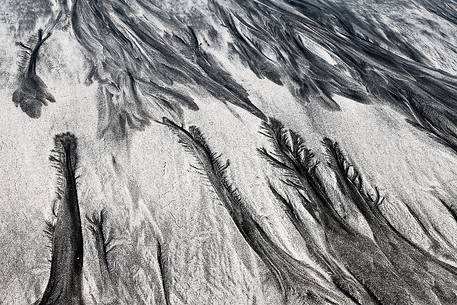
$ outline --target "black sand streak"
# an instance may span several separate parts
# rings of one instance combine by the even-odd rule
[[[48,101],[54,103],[55,101],[54,97],[48,90],[46,85],[38,75],[36,70],[37,66],[39,51],[45,41],[50,37],[50,33],[46,33],[45,37],[43,31],[40,29],[37,36],[37,40],[33,48],[22,43],[18,43],[23,49],[23,56],[22,61],[19,65],[19,75],[18,79],[19,83],[19,88],[13,92],[12,100],[16,106],[20,106],[22,110],[31,118],[39,118],[41,115],[41,107],[44,105],[48,105]]]
[[[120,304],[118,292],[111,275],[111,272],[108,260],[108,254],[114,249],[113,240],[114,239],[112,230],[105,234],[106,226],[106,220],[107,214],[106,210],[102,210],[98,213],[95,213],[91,216],[86,215],[89,225],[88,227],[92,234],[95,240],[95,244],[99,265],[101,281],[101,303],[104,305],[116,305]]]
[[[77,168],[77,141],[74,135],[67,133],[56,135],[55,140],[55,147],[50,157],[51,162],[58,172],[58,194],[60,201],[56,222],[52,238],[52,247],[51,270],[49,280],[43,296],[37,305],[83,305],[82,292],[83,241],[75,172]]]

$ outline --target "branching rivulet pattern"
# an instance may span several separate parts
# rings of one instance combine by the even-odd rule
[[[283,182],[305,194],[301,199],[305,208],[314,218],[321,228],[327,243],[326,249],[320,247],[313,251],[319,254],[313,256],[317,262],[327,267],[327,271],[331,273],[336,282],[347,284],[340,288],[348,293],[361,304],[451,304],[455,302],[457,288],[455,281],[457,273],[455,267],[439,260],[410,241],[397,230],[381,212],[380,207],[384,200],[376,187],[369,193],[359,171],[355,168],[344,154],[337,143],[327,138],[322,141],[327,151],[328,165],[336,175],[338,189],[344,196],[343,204],[354,205],[367,222],[373,234],[373,239],[362,234],[345,221],[344,216],[339,214],[335,208],[336,204],[328,192],[328,184],[317,172],[316,168],[319,163],[309,149],[307,149],[302,138],[294,132],[285,128],[279,121],[272,119],[264,123],[262,133],[270,139],[273,145],[272,153],[263,147],[259,149],[260,154],[274,166],[284,172]],[[286,211],[290,219],[307,243],[308,247],[316,247],[314,242],[309,241],[310,237],[291,203],[274,188],[273,192],[282,204],[286,206]]]

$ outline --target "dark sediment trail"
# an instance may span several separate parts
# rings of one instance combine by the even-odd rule
[[[75,173],[77,165],[77,141],[74,135],[68,133],[64,133],[55,136],[55,147],[50,157],[53,167],[57,168],[58,184],[57,196],[60,201],[52,236],[52,247],[51,270],[49,280],[43,296],[37,305],[80,305],[84,304],[82,297],[82,277],[83,255],[83,239]]]
[[[22,58],[19,64],[19,87],[14,92],[12,98],[15,105],[20,107],[30,118],[39,118],[41,115],[41,107],[44,105],[48,105],[48,101],[54,103],[55,99],[52,94],[48,91],[47,87],[43,80],[38,75],[36,70],[39,56],[39,52],[46,40],[50,37],[50,33],[44,34],[41,28],[38,32],[37,39],[33,48],[22,43],[18,43],[23,49]]]

